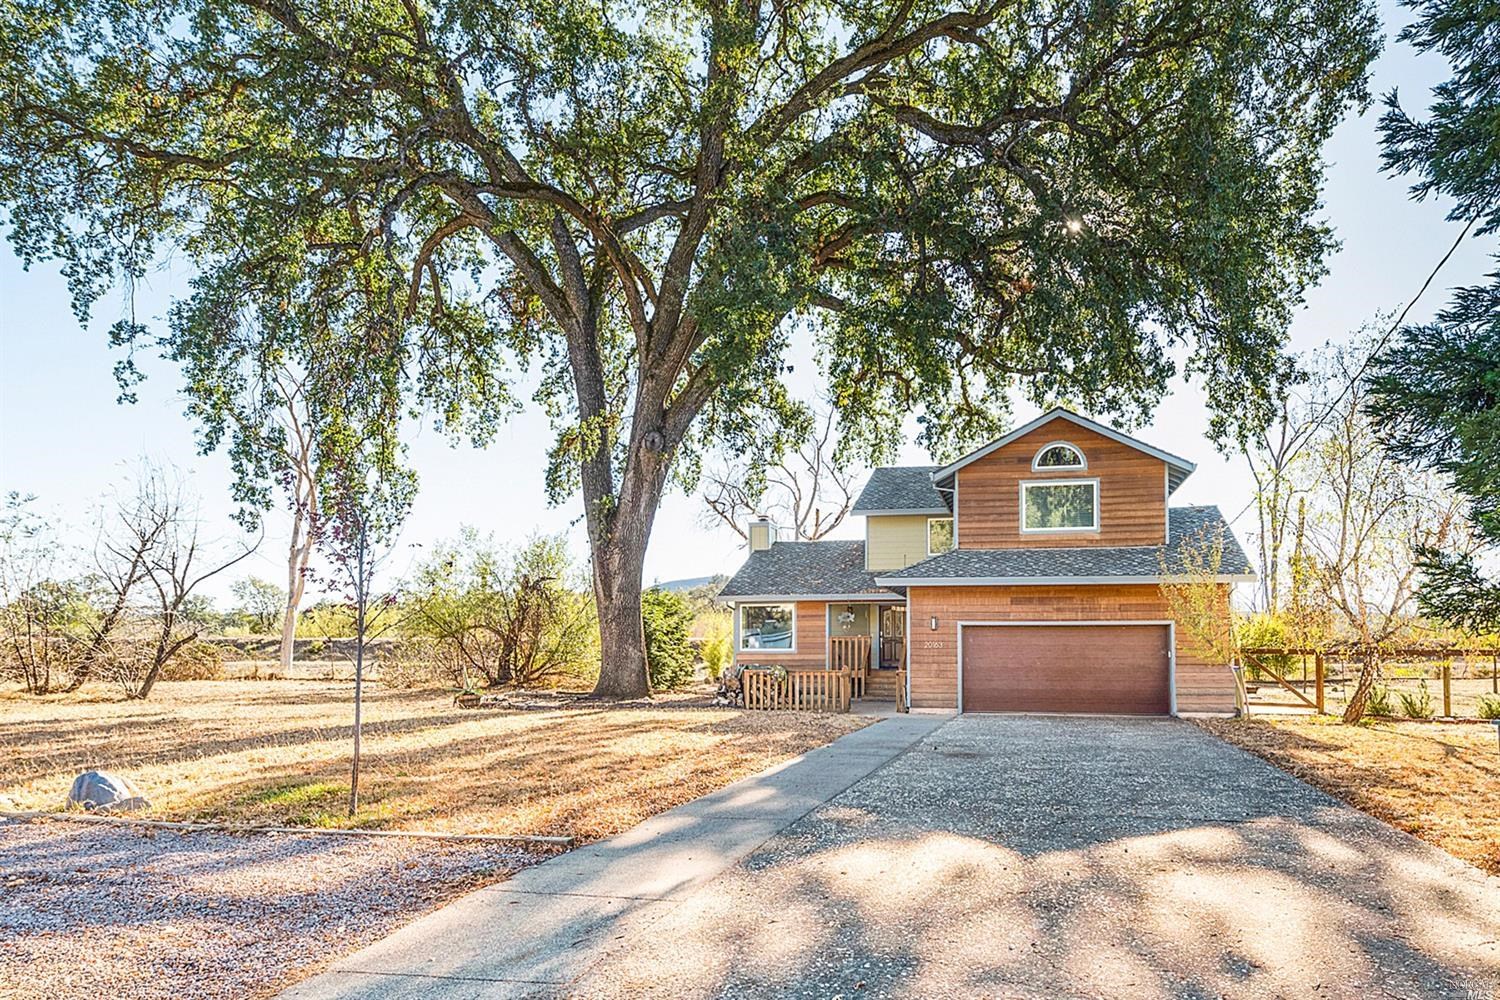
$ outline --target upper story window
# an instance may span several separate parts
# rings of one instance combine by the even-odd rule
[[[927,520],[927,555],[931,556],[950,551],[954,546],[954,522],[952,517],[934,517]]]
[[[1032,462],[1033,471],[1055,471],[1082,470],[1087,467],[1086,459],[1080,450],[1071,444],[1059,441],[1048,444],[1038,451]]]
[[[1021,523],[1023,532],[1097,531],[1099,525],[1098,480],[1094,479],[1028,481],[1021,484]]]

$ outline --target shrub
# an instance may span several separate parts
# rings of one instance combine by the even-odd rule
[[[68,687],[88,645],[91,611],[82,588],[76,583],[48,579],[30,586],[7,601],[0,600],[0,680],[21,682],[29,693],[42,694]],[[0,598],[7,594],[10,581],[0,580]]]
[[[642,593],[642,618],[650,684],[655,691],[679,687],[689,682],[693,675],[694,655],[689,639],[693,615],[690,606],[680,594],[652,588]]]
[[[1383,685],[1376,685],[1371,688],[1366,703],[1365,714],[1369,716],[1393,716],[1395,713],[1393,701],[1389,688]]]
[[[223,680],[225,675],[224,667],[225,659],[223,649],[216,644],[195,639],[186,645],[162,667],[161,678],[165,681]]]
[[[591,596],[562,536],[535,536],[517,549],[503,549],[471,528],[464,528],[457,540],[438,543],[429,559],[421,565],[404,599],[407,631],[434,640],[439,661],[451,664],[449,671],[467,679],[459,683],[525,687],[554,684],[568,677],[582,677],[597,661],[597,618]]]
[[[1236,640],[1241,648],[1285,647],[1287,643],[1287,630],[1285,624],[1278,616],[1262,611],[1240,621],[1236,627]],[[1291,655],[1245,656],[1245,667],[1252,681],[1261,679],[1262,667],[1267,666],[1284,675],[1291,666],[1294,659]]]
[[[1489,720],[1500,719],[1500,695],[1486,693],[1479,696],[1476,709],[1476,713],[1479,718]]]
[[[430,640],[417,638],[394,641],[383,648],[378,663],[379,679],[382,685],[396,689],[409,689],[445,686],[449,685],[463,687],[462,680],[438,654],[437,644]]]
[[[1398,694],[1403,714],[1410,718],[1425,719],[1433,717],[1434,713],[1431,696],[1425,680],[1421,680],[1418,684],[1416,691],[1411,693],[1403,691]]]
[[[710,678],[717,681],[733,659],[732,638],[732,624],[726,615],[716,615],[706,622],[698,653]]]

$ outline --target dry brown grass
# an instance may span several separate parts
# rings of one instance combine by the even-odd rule
[[[662,706],[636,707],[577,706],[547,711],[462,710],[453,706],[449,695],[372,689],[366,695],[360,815],[353,826],[516,834],[564,834],[588,840],[609,836],[655,814],[829,741],[870,721],[855,717]],[[338,682],[163,682],[148,702],[125,702],[108,689],[40,699],[0,695],[0,794],[26,810],[60,806],[74,775],[89,768],[117,771],[135,780],[152,800],[157,817],[343,826],[352,728],[352,687]]]
[[[1348,803],[1492,873],[1500,875],[1500,757],[1494,728],[1488,725],[1382,721],[1350,726],[1327,717],[1199,721],[1204,729],[1263,758]]]

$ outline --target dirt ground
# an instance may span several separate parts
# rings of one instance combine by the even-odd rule
[[[148,702],[123,702],[114,689],[102,688],[77,696],[0,698],[0,795],[22,810],[59,808],[75,775],[89,768],[116,771],[135,781],[154,804],[154,818],[482,833],[565,835],[590,840],[612,835],[656,813],[796,755],[869,722],[856,717],[673,706],[693,703],[678,696],[644,708],[588,704],[553,710],[508,711],[458,709],[447,694],[366,688],[360,816],[351,823],[345,816],[352,728],[352,686],[340,683],[290,681],[161,683]]]
[[[1500,757],[1495,728],[1490,724],[1377,721],[1347,726],[1330,717],[1252,718],[1235,720],[1200,720],[1199,724],[1220,737],[1267,760],[1331,794],[1493,874],[1500,875]]]
[[[266,997],[339,956],[370,943],[444,902],[542,858],[515,845],[458,843],[414,839],[158,832],[110,826],[0,820],[0,999],[17,1000],[106,997],[116,1000],[233,1000]]]
[[[163,682],[148,702],[124,702],[109,688],[44,699],[0,695],[0,809],[57,809],[76,773],[92,768],[129,776],[153,800],[152,819],[573,836],[579,844],[605,836],[868,724],[869,718],[695,708],[691,695],[648,706],[607,707],[594,704],[531,710],[461,710],[442,694],[370,690],[366,702],[361,813],[352,823],[345,816],[352,717],[351,686],[340,682]],[[45,819],[0,821],[0,1000],[47,1000],[76,996],[109,996],[114,1000],[263,997],[464,892],[504,877],[560,848],[524,844],[256,833],[164,832]]]

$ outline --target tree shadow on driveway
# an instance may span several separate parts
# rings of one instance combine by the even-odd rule
[[[1500,883],[1182,722],[962,717],[791,826],[745,860],[616,948],[571,988],[577,996],[888,997],[1068,996],[1153,997],[1388,996],[1433,998],[1491,996],[1500,984]]]

